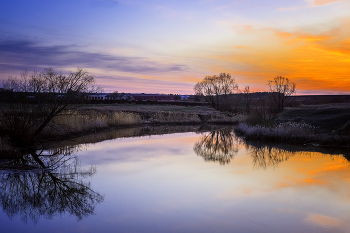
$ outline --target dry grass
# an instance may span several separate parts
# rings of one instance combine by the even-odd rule
[[[176,125],[183,124],[191,125],[210,124],[233,124],[242,121],[244,116],[238,115],[234,115],[230,113],[222,113],[210,108],[196,106],[192,107],[165,105],[144,105],[121,104],[117,105],[95,106],[85,105],[78,107],[73,110],[67,111],[53,118],[52,122],[49,123],[48,127],[43,130],[41,137],[43,138],[50,137],[62,137],[63,135],[78,134],[85,132],[98,131],[112,127],[119,127],[143,125],[166,124],[172,124]]]
[[[235,128],[235,132],[239,134],[244,136],[248,140],[256,139],[277,142],[293,142],[306,144],[309,143],[314,145],[333,146],[349,146],[349,136],[345,135],[325,133],[317,133],[315,127],[305,123],[285,122],[269,127],[268,126],[256,125],[254,126],[243,123],[241,123]]]
[[[188,107],[184,106],[164,105],[147,105],[125,104],[114,104],[116,105],[96,106],[85,106],[81,109],[87,110],[106,111],[124,111],[139,114],[141,117],[142,123],[149,124],[188,124],[215,123],[213,124],[222,123],[237,123],[243,120],[244,116],[242,115],[236,115],[228,113],[222,113],[215,110],[215,109],[203,106],[192,106]]]
[[[167,105],[163,105],[161,104],[157,105],[153,105],[131,104],[118,104],[102,105],[98,104],[100,105],[85,105],[81,106],[81,109],[91,109],[100,110],[117,111],[121,111],[143,113],[167,112],[183,113],[196,114],[208,114],[215,113],[218,112],[214,109],[209,107],[203,106],[187,106]]]
[[[48,130],[45,131],[45,134],[49,134],[53,131],[49,129],[54,129],[55,133],[72,133],[88,131],[105,128],[112,127],[116,127],[133,125],[137,125],[142,123],[141,118],[138,114],[125,112],[94,111],[70,111],[58,116],[53,119],[53,121]]]
[[[239,124],[236,129],[236,133],[237,132],[244,135],[248,139],[261,139],[275,141],[296,141],[309,140],[315,136],[314,132],[316,128],[310,125],[304,123],[286,122],[288,123],[283,123],[275,125],[271,127],[264,126],[260,125],[256,125],[254,126],[243,123]]]
[[[193,114],[180,112],[172,112],[170,111],[166,112],[162,111],[164,112],[158,111],[160,112],[149,113],[147,117],[145,118],[144,123],[161,123],[159,124],[170,123],[174,124],[176,123],[178,124],[195,123],[199,124],[201,121],[197,114]]]
[[[335,131],[344,127],[349,122],[350,118],[350,104],[326,104],[324,105],[315,105],[303,106],[296,108],[289,108],[277,116],[276,121],[281,122],[286,122],[290,121],[306,123],[317,127],[319,132],[323,132],[328,133]]]
[[[241,122],[244,122],[246,118],[246,115],[237,115],[227,114],[223,114],[219,113],[221,114],[213,114],[209,115],[208,123],[218,124],[237,124]]]

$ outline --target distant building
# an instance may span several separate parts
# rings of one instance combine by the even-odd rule
[[[86,95],[85,98],[85,99],[90,100],[106,100],[106,95],[107,97],[108,93],[90,93]]]
[[[131,100],[140,101],[170,101],[175,100],[175,95],[157,94],[148,94],[140,93],[142,94],[122,93],[90,93],[85,96],[85,99],[90,100],[118,100],[133,101]]]
[[[156,94],[133,94],[133,99],[137,101],[170,101],[175,100],[175,96],[174,95]]]
[[[182,101],[183,100],[188,100],[190,97],[190,95],[180,95]]]

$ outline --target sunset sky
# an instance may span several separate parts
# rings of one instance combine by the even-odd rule
[[[194,84],[206,76],[226,72],[235,77],[240,89],[249,86],[254,91],[265,91],[267,82],[277,76],[284,76],[297,83],[297,94],[350,94],[350,0],[166,0],[69,0],[30,0],[0,0],[0,80],[4,80],[10,75],[18,75],[25,70],[32,71],[50,67],[64,71],[74,70],[78,67],[85,68],[93,74],[105,91],[192,94]]]

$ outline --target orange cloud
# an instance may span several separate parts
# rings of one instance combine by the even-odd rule
[[[232,52],[215,56],[210,58],[219,61],[210,67],[217,72],[228,72],[235,76],[239,76],[237,81],[242,83],[264,86],[268,81],[278,75],[286,76],[296,82],[298,91],[300,92],[317,91],[321,92],[342,93],[350,91],[350,57],[350,19],[342,19],[333,24],[338,26],[330,30],[319,33],[309,33],[305,31],[301,31],[289,32],[270,28],[258,29],[253,26],[249,27],[251,31],[244,36],[248,38],[249,43],[239,45],[249,47],[249,49],[243,50],[238,47],[231,47]],[[253,91],[257,91],[253,87]]]
[[[285,32],[277,30],[274,30],[275,35],[276,35],[280,38],[284,39],[285,38],[291,37],[294,35],[291,33]]]
[[[330,36],[319,36],[315,35],[317,36],[309,35],[301,35],[297,37],[296,40],[301,41],[311,42],[322,41],[327,40],[331,38]]]
[[[238,48],[243,49],[249,48],[247,46],[237,45],[238,46],[234,46],[234,48]]]
[[[270,29],[266,29],[269,31],[273,31],[275,35],[282,39],[293,39],[292,42],[300,41],[313,42],[322,41],[327,40],[332,38],[331,36],[325,35],[312,35],[304,33],[296,32],[298,33],[291,33],[279,30]]]
[[[314,5],[324,5],[334,2],[339,1],[337,0],[314,0]]]
[[[311,213],[313,214],[308,214],[305,220],[306,222],[314,224],[321,226],[328,227],[333,227],[338,225],[339,223],[339,221],[337,219],[330,217],[318,214]]]

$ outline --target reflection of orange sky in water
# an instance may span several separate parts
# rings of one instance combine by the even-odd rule
[[[250,150],[246,151],[245,146],[240,145],[238,154],[232,158],[229,164],[225,166],[221,166],[216,162],[205,162],[203,159],[203,163],[207,163],[212,164],[219,169],[225,168],[230,170],[229,176],[236,175],[245,175],[250,174],[255,179],[252,194],[258,186],[263,186],[259,191],[270,191],[274,189],[292,188],[299,189],[312,186],[324,187],[339,194],[346,194],[345,199],[349,198],[344,184],[350,184],[350,166],[348,161],[342,156],[332,156],[314,152],[298,152],[294,153],[286,152],[285,156],[286,160],[278,163],[273,167],[269,165],[265,168],[254,165],[252,156]],[[89,151],[108,149],[123,149],[140,147],[145,146],[151,148],[167,148],[184,147],[193,148],[193,145],[201,139],[202,134],[186,133],[175,133],[177,134],[145,136],[136,138],[128,138],[112,140],[97,144],[90,148]],[[255,182],[260,179],[264,180],[261,185],[256,186]],[[159,159],[158,154],[154,159]],[[141,154],[140,158],[144,157]]]
[[[283,212],[290,212],[303,217],[305,223],[325,227],[337,227],[340,229],[345,229],[350,216],[348,212],[344,210],[350,207],[350,170],[349,162],[342,156],[332,156],[319,153],[301,152],[296,153],[274,167],[260,168],[253,168],[252,162],[252,158],[245,155],[245,150],[241,150],[238,157],[230,164],[235,185],[227,192],[219,194],[218,198],[228,199],[237,198],[262,198],[266,196],[276,203],[287,203],[292,205],[290,209],[277,209],[274,211]],[[320,212],[314,213],[304,207],[317,204]]]
[[[292,218],[301,225],[329,228],[336,228],[342,232],[348,229],[350,202],[350,174],[349,163],[343,156],[333,156],[312,152],[299,152],[293,153],[287,152],[283,158],[288,158],[275,166],[259,167],[254,165],[251,148],[247,150],[244,145],[240,145],[238,154],[233,157],[229,164],[223,166],[217,162],[205,160],[194,152],[194,144],[200,140],[202,135],[193,133],[182,133],[184,134],[160,135],[149,136],[138,138],[127,138],[102,142],[93,146],[89,150],[114,151],[109,156],[118,160],[109,160],[104,166],[98,165],[99,170],[117,177],[129,174],[147,174],[147,172],[158,181],[174,182],[179,184],[176,190],[183,188],[182,184],[187,184],[185,191],[196,195],[199,187],[204,197],[208,198],[207,202],[226,203],[232,210],[238,202],[246,208],[245,213],[249,213],[250,209],[255,207],[252,203],[259,203],[260,210],[270,216],[281,215]],[[185,201],[181,199],[181,203]]]
[[[268,166],[265,168],[254,166],[252,163],[252,157],[245,155],[245,150],[240,150],[239,155],[229,166],[233,167],[232,172],[235,174],[253,174],[254,179],[259,178],[262,183],[259,185],[251,188],[256,191],[262,192],[287,188],[298,189],[308,188],[312,186],[325,188],[342,196],[342,198],[346,199],[350,198],[350,192],[346,191],[350,189],[350,163],[342,156],[335,156],[325,155],[320,153],[300,152],[294,154],[290,154],[288,159],[279,163],[275,166]],[[259,190],[255,189],[259,186],[261,186]],[[344,184],[349,184],[349,187],[348,187]]]
[[[283,179],[283,187],[288,187],[301,188],[311,186],[322,186],[327,187],[327,189],[335,192],[339,194],[344,194],[343,198],[347,199],[347,187],[344,191],[344,184],[350,184],[350,177],[349,162],[345,158],[341,156],[335,156],[331,157],[329,156],[316,153],[312,153],[311,155],[304,155],[300,153],[292,157],[286,162],[280,165],[282,170],[289,170],[294,174],[286,175]],[[279,188],[279,184],[276,184],[275,188]]]
[[[259,192],[268,192],[281,189],[289,188],[298,190],[313,187],[320,187],[330,191],[347,201],[350,197],[350,193],[346,192],[350,189],[350,163],[342,156],[332,155],[334,156],[313,152],[298,152],[294,153],[286,152],[285,156],[286,160],[279,163],[274,167],[270,166],[264,168],[254,165],[251,153],[246,151],[245,146],[240,145],[238,154],[232,158],[229,164],[225,166],[220,166],[219,163],[210,161],[205,162],[203,158],[198,157],[200,162],[203,159],[203,163],[197,164],[201,167],[204,163],[209,166],[214,166],[219,170],[224,168],[229,170],[229,179],[236,179],[237,177],[232,177],[232,174],[245,176],[246,181],[248,177],[252,178],[250,182],[240,184],[244,189],[246,194],[250,189],[249,193]],[[193,148],[193,145],[201,139],[202,134],[186,133],[176,133],[178,134],[145,136],[137,138],[118,139],[117,141],[111,141],[95,145],[93,148],[99,150],[109,148],[131,148],[141,146],[146,146],[149,148],[162,148]],[[148,157],[148,159],[159,159],[159,155]],[[140,158],[146,159],[141,154]],[[122,143],[117,142],[122,139]],[[236,194],[239,189],[235,189]],[[249,187],[249,183],[253,185]]]

